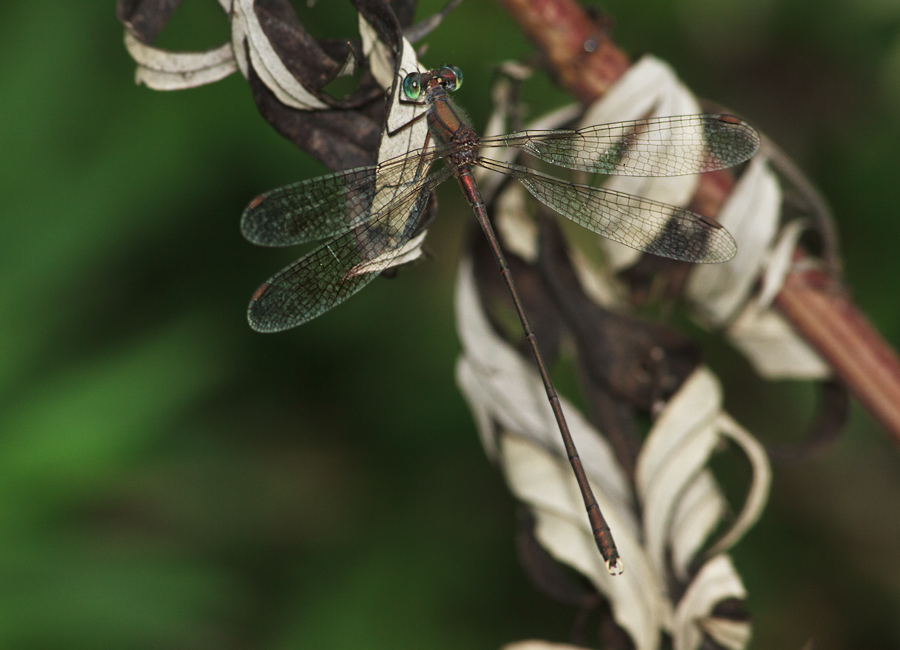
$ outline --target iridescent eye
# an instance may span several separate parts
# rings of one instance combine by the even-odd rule
[[[402,85],[404,94],[411,100],[418,100],[422,92],[421,79],[421,75],[418,73],[409,73],[404,79]]]
[[[454,91],[460,88],[462,84],[463,78],[461,70],[455,66],[451,66],[447,65],[441,71],[441,77],[445,82],[445,86],[448,91]]]

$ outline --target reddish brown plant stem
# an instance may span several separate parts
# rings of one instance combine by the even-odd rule
[[[900,444],[900,361],[894,351],[856,308],[848,294],[832,277],[819,270],[795,270],[787,278],[775,303],[805,340],[815,347],[884,429]]]
[[[776,301],[778,307],[802,337],[820,352],[836,373],[896,441],[900,444],[900,361],[893,350],[864,318],[838,281],[820,272],[796,270],[789,275]],[[603,95],[630,65],[628,57],[609,39],[604,26],[599,24],[575,0],[499,0],[545,57],[559,84],[587,104]],[[691,207],[711,216],[716,214],[733,186],[733,181],[728,171],[703,175]]]

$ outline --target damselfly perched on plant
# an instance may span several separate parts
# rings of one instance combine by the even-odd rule
[[[452,65],[428,72],[407,74],[401,85],[406,101],[424,105],[429,134],[425,146],[375,166],[362,167],[303,181],[262,194],[252,201],[242,216],[241,229],[248,241],[265,246],[288,246],[324,239],[324,243],[263,283],[252,296],[248,311],[249,324],[258,331],[273,332],[295,327],[330,310],[361,289],[408,251],[408,244],[421,232],[431,191],[455,175],[489,243],[510,294],[543,381],[590,520],[593,535],[611,574],[623,570],[612,536],[593,495],[557,396],[472,172],[474,165],[506,174],[520,181],[539,201],[585,228],[637,250],[690,262],[725,262],[736,254],[735,240],[716,221],[685,209],[618,192],[562,180],[525,167],[481,156],[482,149],[516,147],[544,161],[566,168],[593,173],[635,176],[678,176],[726,168],[750,159],[759,146],[759,134],[744,121],[729,115],[694,115],[658,118],[592,126],[576,130],[524,131],[480,139],[448,94],[460,88],[463,74]],[[430,172],[430,167],[441,160],[445,166]]]

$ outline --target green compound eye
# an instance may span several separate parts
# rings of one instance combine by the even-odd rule
[[[419,73],[409,73],[402,82],[403,91],[407,98],[411,100],[418,100],[422,93],[421,76]]]
[[[463,75],[460,69],[455,66],[445,66],[441,73],[441,77],[445,80],[446,84],[447,90],[452,92],[460,88],[463,82]]]

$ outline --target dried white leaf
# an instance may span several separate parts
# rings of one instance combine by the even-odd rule
[[[377,158],[381,162],[404,155],[410,151],[423,147],[429,134],[426,119],[418,119],[427,107],[401,101],[400,79],[395,73],[394,60],[392,50],[388,45],[379,40],[376,30],[359,13],[359,27],[362,38],[364,55],[368,57],[373,75],[381,86],[391,90],[391,98]],[[419,69],[419,63],[412,45],[404,37],[399,69],[412,71]],[[401,184],[412,182],[418,174],[425,174],[428,170],[428,164],[408,166],[408,174],[399,179]],[[425,233],[409,243],[417,242],[416,256],[420,255]],[[382,191],[393,191],[389,186]]]
[[[699,317],[714,325],[721,325],[728,321],[747,300],[769,254],[769,250],[775,238],[780,215],[781,193],[777,180],[763,156],[758,155],[751,160],[747,170],[736,184],[731,194],[719,213],[718,220],[732,234],[738,245],[737,255],[731,260],[722,264],[699,266],[693,270],[687,285],[687,296],[693,302]]]
[[[391,91],[391,97],[378,155],[379,161],[387,160],[425,146],[428,136],[427,120],[421,116],[427,111],[426,105],[413,103],[404,100],[401,86],[402,78],[394,76],[392,85],[387,86]],[[417,69],[419,65],[415,52],[410,43],[404,38],[402,58],[400,64],[402,69]]]
[[[715,606],[723,600],[731,598],[742,599],[746,597],[746,591],[730,559],[724,555],[719,555],[704,564],[690,585],[676,608],[672,636],[674,650],[695,650],[701,646],[704,631],[714,630],[722,636],[716,636],[716,641],[732,649],[739,650],[745,647],[750,637],[750,622],[738,622],[730,621],[728,626],[712,624],[713,618],[711,614]]]
[[[411,262],[422,256],[422,245],[424,241],[426,232],[424,231],[398,249],[391,249],[370,260],[355,266],[347,273],[347,278],[362,274],[375,273]]]
[[[806,220],[798,219],[787,224],[783,227],[770,251],[766,262],[764,274],[762,280],[762,287],[755,301],[760,309],[767,308],[773,302],[794,264],[794,254],[798,243],[803,232],[807,226]]]
[[[150,46],[142,42],[126,28],[124,39],[126,49],[137,64],[135,79],[137,84],[143,84],[155,90],[177,90],[200,86],[217,81],[236,71],[237,67],[230,43],[202,52],[173,52]]]
[[[358,26],[361,37],[363,55],[369,61],[369,68],[377,83],[383,88],[387,89],[393,86],[395,75],[395,64],[392,47],[381,40],[376,30],[360,13],[358,17]],[[407,57],[406,48],[406,43],[404,43],[403,62],[400,67],[402,72]],[[419,68],[414,67],[407,70],[411,71]]]
[[[701,112],[699,106],[687,87],[683,85],[669,65],[654,57],[647,55],[630,67],[626,72],[604,96],[588,108],[582,121],[583,126],[639,119],[645,117],[697,114]],[[694,194],[698,180],[696,176],[662,177],[618,177],[612,176],[603,184],[607,188],[678,206],[685,206]],[[638,259],[640,253],[623,245],[603,239],[602,244],[614,269],[620,269],[631,265]]]
[[[378,161],[382,162],[402,156],[425,145],[428,135],[427,120],[418,118],[426,110],[425,106],[403,102],[400,84],[401,79],[395,72],[395,64],[392,48],[379,39],[377,32],[360,13],[358,19],[364,54],[369,61],[370,68],[377,82],[384,88],[392,92],[378,152]],[[398,66],[400,70],[418,70],[420,65],[414,49],[407,39],[403,37],[401,59]],[[422,165],[412,164],[407,166],[405,175],[391,182],[402,186],[412,182],[420,175],[426,175],[432,160],[422,160]],[[404,257],[387,265],[393,266],[421,256],[426,230],[420,235],[406,245],[411,247]],[[386,186],[378,192],[390,192],[395,191],[391,186]]]
[[[726,333],[729,339],[748,359],[757,373],[763,378],[772,380],[787,379],[818,380],[831,376],[831,369],[818,353],[803,340],[781,314],[773,309],[760,310],[754,303],[749,303],[741,314],[728,329]]]
[[[665,575],[666,552],[670,531],[677,505],[698,473],[704,469],[712,452],[719,440],[716,421],[721,409],[721,390],[717,380],[707,369],[700,367],[692,374],[665,407],[652,429],[639,454],[635,474],[636,489],[643,504],[643,520],[646,550],[656,573]]]
[[[721,392],[716,378],[705,368],[698,369],[666,406],[651,431],[638,460],[636,483],[643,517],[639,526],[626,480],[604,438],[566,401],[561,402],[595,495],[614,536],[627,570],[621,576],[610,576],[594,542],[580,494],[569,465],[540,379],[532,365],[494,332],[480,304],[469,260],[462,263],[457,284],[456,314],[464,350],[457,367],[457,379],[475,415],[488,454],[501,465],[512,492],[533,511],[536,538],[552,556],[581,572],[609,599],[615,621],[627,631],[639,650],[656,650],[663,631],[683,635],[697,634],[698,620],[675,617],[676,604],[667,596],[667,552],[671,550],[678,577],[688,579],[687,570],[725,511],[724,500],[706,465],[712,452],[724,435],[737,439],[743,448],[749,448],[755,478],[746,505],[732,530],[719,543],[720,549],[736,540],[758,516],[771,478],[762,452],[721,410]],[[728,597],[743,589],[736,575],[737,585],[729,583]],[[683,611],[693,612],[692,604],[679,604]],[[679,625],[691,625],[692,631],[679,630]]]
[[[829,367],[810,346],[797,336],[780,315],[765,309],[774,298],[791,267],[794,248],[803,228],[803,223],[793,222],[778,230],[782,195],[778,181],[764,156],[758,154],[750,163],[718,215],[719,222],[733,235],[738,245],[737,256],[727,263],[695,266],[689,278],[686,292],[700,321],[717,327],[733,321],[726,334],[734,345],[743,352],[761,375],[767,378],[821,378],[830,375]],[[694,111],[683,108],[681,94],[686,91],[668,66],[650,57],[643,57],[585,117],[586,124],[639,118],[647,114],[659,115]],[[694,189],[688,185],[682,186],[673,194],[666,196],[665,179],[650,179],[654,191],[638,185],[628,186],[629,179],[611,179],[606,186],[677,205],[685,205]],[[606,275],[579,264],[578,269],[583,282],[586,274],[594,279],[592,292],[601,304],[609,304],[615,295],[612,280]],[[613,269],[624,267],[637,259],[637,254],[617,245],[604,242]],[[763,283],[755,305],[747,304],[762,274]],[[690,192],[678,196],[678,191]]]
[[[470,259],[460,265],[456,291],[456,308],[457,328],[465,351],[460,360],[474,376],[469,378],[470,385],[479,387],[475,394],[467,394],[468,400],[478,402],[487,408],[498,425],[530,440],[565,459],[565,450],[557,430],[556,422],[541,381],[531,361],[525,359],[494,332],[480,305]],[[608,444],[571,404],[562,399],[572,436],[591,479],[599,482],[605,493],[621,507],[632,509],[631,491],[626,478],[616,462]],[[632,515],[631,529],[637,530]]]
[[[530,215],[527,208],[527,193],[519,183],[511,183],[497,198],[494,205],[494,221],[496,230],[506,249],[526,261],[532,263],[536,262],[538,258],[538,227],[536,222]]]
[[[780,187],[764,156],[757,155],[750,163],[718,215],[719,222],[735,237],[739,248],[736,257],[725,264],[699,265],[692,270],[686,292],[700,321],[718,327],[733,321],[726,334],[732,343],[745,354],[760,374],[767,378],[821,378],[829,375],[828,366],[809,345],[797,336],[780,315],[765,309],[774,298],[791,267],[794,248],[804,224],[796,222],[788,224],[778,231],[781,202]],[[669,66],[647,55],[626,73],[603,99],[593,105],[585,115],[584,124],[616,122],[648,116],[698,112],[695,105],[683,95],[688,91],[677,79]],[[609,187],[676,205],[686,205],[695,187],[689,176],[688,183],[676,178],[672,186],[665,185],[672,179],[642,179],[612,178],[605,185]],[[599,304],[616,305],[615,281],[607,270],[594,269],[576,254],[575,261],[580,280]],[[640,254],[620,245],[600,240],[607,251],[611,270],[619,269],[634,262]],[[755,305],[748,304],[762,273],[763,283]]]
[[[600,306],[610,309],[620,307],[622,303],[621,292],[617,288],[617,282],[611,274],[611,269],[607,266],[601,266],[575,245],[570,250],[570,257],[581,288],[590,299]]]
[[[720,522],[727,511],[727,504],[710,471],[703,470],[690,482],[677,502],[672,518],[670,533],[671,559],[675,576],[682,581],[687,581],[689,567],[706,540]]]
[[[742,351],[760,376],[767,379],[792,379],[815,380],[824,379],[832,374],[829,366],[813,348],[799,336],[782,315],[770,306],[792,267],[794,250],[806,223],[799,220],[786,224],[769,255],[759,295],[753,301],[748,301],[743,310],[726,330],[726,335],[735,347]]]
[[[478,398],[470,398],[470,396],[477,396],[482,388],[482,384],[480,374],[473,364],[467,362],[461,357],[457,364],[456,371],[456,380],[461,392],[471,411],[484,449],[489,459],[494,462],[498,461],[499,450],[497,446],[498,439],[491,413],[490,405]]]
[[[699,318],[708,324],[721,325],[732,319],[747,301],[761,271],[765,268],[764,287],[760,300],[771,301],[788,271],[794,242],[798,234],[796,226],[787,225],[777,244],[773,246],[780,212],[781,192],[777,180],[763,156],[756,155],[719,214],[719,220],[735,238],[738,244],[737,256],[728,263],[695,267],[689,280],[687,294],[694,304]],[[646,116],[699,112],[694,103],[684,95],[689,92],[677,79],[669,66],[648,55],[632,67],[603,99],[596,103],[585,116],[584,124],[620,121]],[[768,315],[760,325],[749,316],[760,316],[757,312],[746,312],[740,327],[728,333],[732,340],[766,376],[792,376],[805,377],[823,373],[824,365],[812,350],[786,329],[776,332]],[[613,178],[606,183],[607,187],[676,205],[685,205],[695,189],[690,176],[685,184],[683,179],[647,179]],[[617,244],[604,242],[613,269],[618,269],[633,263],[639,254]],[[610,288],[604,292],[593,292],[605,302],[616,293]],[[608,277],[598,277],[596,284],[609,286]]]
[[[538,227],[527,208],[526,193],[519,183],[510,184],[495,200],[494,195],[505,179],[505,175],[477,166],[473,171],[485,202],[495,201],[494,219],[496,230],[506,249],[530,262],[536,261],[538,253]],[[507,118],[512,102],[512,85],[509,79],[501,78],[493,88],[494,108],[485,131],[485,136],[501,135],[507,132]],[[526,129],[533,130],[556,129],[580,115],[580,106],[573,104],[548,114],[529,124]],[[483,149],[480,155],[511,164],[520,153],[518,149],[511,147]],[[504,69],[519,70],[516,66],[505,64]]]
[[[538,227],[527,208],[526,193],[520,183],[512,183],[495,199],[494,222],[499,236],[507,250],[531,263],[538,259]],[[507,117],[512,101],[512,85],[508,79],[501,79],[494,87],[494,109],[484,136],[501,135],[507,132]],[[576,118],[582,109],[576,104],[570,105],[547,114],[528,124],[527,129],[532,130],[556,129]],[[477,166],[473,171],[485,202],[490,202],[505,179],[505,175]],[[498,161],[510,163],[522,152],[513,147],[482,149],[481,155]]]
[[[582,573],[609,599],[613,615],[618,624],[628,631],[638,650],[655,650],[659,643],[659,630],[664,628],[670,614],[660,579],[647,561],[639,540],[626,520],[630,513],[617,507],[593,476],[589,477],[595,496],[614,535],[620,552],[625,561],[625,572],[611,577],[595,544],[577,485],[566,460],[512,431],[503,431],[501,435],[501,460],[507,480],[514,495],[529,506],[536,521],[535,536],[551,555]]]
[[[709,553],[717,553],[728,549],[758,520],[768,496],[771,482],[771,471],[765,451],[760,444],[721,409],[721,389],[717,380],[708,369],[701,367],[696,370],[666,406],[651,430],[638,458],[635,479],[637,489],[643,505],[645,543],[648,554],[656,570],[661,573],[665,568],[667,548],[678,548],[675,558],[676,572],[684,576],[691,557],[696,555],[701,544],[714,527],[713,513],[722,514],[724,509],[723,498],[706,467],[712,453],[723,438],[733,440],[746,455],[753,471],[751,484],[746,501],[733,525],[713,547]]]
[[[749,644],[752,630],[750,623],[744,620],[737,620],[715,617],[709,617],[699,621],[700,627],[716,642],[721,646],[730,650],[741,650]]]
[[[466,261],[461,268],[457,291],[457,317],[465,352],[458,363],[458,376],[466,397],[475,412],[490,454],[499,458],[513,492],[532,508],[536,521],[536,536],[555,557],[582,571],[604,593],[609,593],[617,621],[639,641],[639,648],[655,648],[660,620],[659,601],[647,595],[658,591],[658,582],[641,559],[641,553],[628,485],[607,444],[567,401],[563,400],[573,438],[578,446],[597,499],[615,533],[620,550],[630,558],[625,574],[614,578],[610,576],[594,542],[579,493],[568,465],[540,379],[520,355],[494,333],[479,305],[470,263]]]
[[[269,41],[253,9],[254,0],[234,0],[232,15],[232,40],[233,50],[239,66],[245,76],[249,76],[249,65],[244,55],[244,42],[246,41],[254,70],[263,82],[275,95],[282,104],[301,110],[322,110],[330,108],[299,81],[287,68]]]
[[[504,645],[501,650],[585,650],[582,648],[567,644],[552,643],[539,640],[526,640]]]
[[[679,115],[699,113],[695,99],[680,97],[682,84],[670,66],[652,55],[646,55],[632,65],[603,98],[589,106],[583,118],[583,126],[637,119],[654,114],[661,103],[675,111],[667,115]]]
[[[721,433],[739,446],[750,462],[752,470],[752,481],[744,505],[732,526],[709,551],[710,554],[720,553],[732,547],[758,520],[762,513],[770,491],[771,483],[771,468],[766,451],[754,437],[723,411],[718,418],[718,425]]]
[[[391,91],[391,100],[388,108],[385,128],[379,153],[379,161],[390,159],[424,145],[428,131],[427,122],[420,117],[427,109],[425,105],[406,101],[403,97],[401,86],[402,79],[407,73],[421,70],[421,65],[412,46],[406,38],[402,38],[402,49],[399,64],[395,66],[393,48],[379,39],[376,30],[359,14],[359,25],[364,55],[368,58],[371,71],[377,82],[384,88]]]

